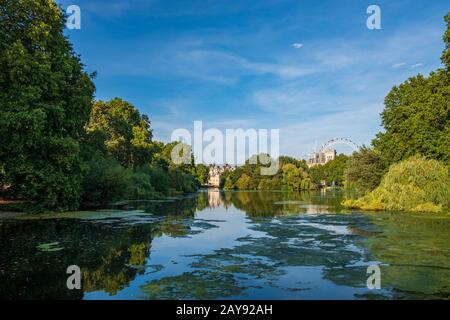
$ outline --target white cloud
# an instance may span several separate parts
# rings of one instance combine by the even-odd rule
[[[293,43],[292,46],[293,48],[298,49],[302,48],[303,46],[303,44],[299,43]]]
[[[412,65],[411,68],[415,68],[423,66],[423,63],[419,63]]]
[[[392,68],[399,68],[407,64],[403,62],[399,62],[401,63],[396,63],[392,65]]]

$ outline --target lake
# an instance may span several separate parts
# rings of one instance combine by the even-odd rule
[[[370,213],[346,211],[339,204],[344,194],[337,192],[298,193],[235,191],[223,191],[208,189],[191,195],[160,201],[123,202],[97,211],[34,215],[15,215],[0,213],[0,299],[270,299],[450,299],[450,214]],[[69,275],[65,272],[70,265],[80,266],[82,276],[82,289],[69,290],[65,284]],[[379,266],[381,271],[381,288],[369,290],[367,286],[367,268],[372,265]]]

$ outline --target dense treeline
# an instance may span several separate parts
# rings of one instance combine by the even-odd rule
[[[192,174],[195,170],[194,164],[188,165],[175,165],[171,160],[171,152],[176,143],[165,144],[152,141],[152,132],[150,128],[150,121],[146,115],[141,115],[133,105],[119,98],[115,98],[110,101],[96,101],[93,105],[90,117],[86,126],[86,148],[89,152],[86,156],[87,170],[83,182],[83,204],[98,205],[121,199],[148,199],[164,197],[179,192],[192,192],[196,190],[199,184]]]
[[[291,191],[312,190],[316,187],[308,173],[308,169],[305,161],[286,156],[282,156],[278,158],[279,169],[275,175],[261,175],[261,171],[262,163],[267,163],[263,158],[269,156],[262,154],[260,155],[255,155],[246,161],[245,165],[239,167],[232,171],[226,171],[221,178],[221,184],[224,189],[257,190],[278,190]],[[257,156],[258,161],[254,160]]]
[[[0,11],[0,99],[0,182],[2,198],[19,201],[21,205],[36,210],[52,209],[59,210],[75,210],[82,204],[97,205],[124,198],[143,199],[169,195],[178,192],[191,192],[197,188],[198,182],[194,177],[195,169],[192,165],[176,166],[169,160],[173,145],[153,141],[149,118],[129,103],[118,98],[106,102],[93,100],[95,89],[93,81],[95,74],[87,74],[78,56],[63,33],[65,18],[60,8],[52,1],[23,0],[19,1],[2,1]]]

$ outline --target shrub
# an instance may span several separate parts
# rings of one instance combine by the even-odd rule
[[[391,165],[388,172],[383,178],[379,186],[365,196],[356,200],[347,200],[342,203],[345,206],[351,208],[358,208],[366,210],[418,211],[431,212],[438,212],[449,205],[450,183],[449,169],[437,160],[428,160],[423,157],[415,156],[401,162]]]
[[[152,179],[151,175],[145,173],[140,171],[138,171],[132,174],[132,183],[133,185],[131,194],[131,198],[137,200],[150,199],[160,197],[160,194],[157,192],[152,184]]]
[[[130,171],[121,166],[117,161],[111,158],[107,158],[95,157],[87,163],[88,169],[83,181],[83,191],[82,200],[85,205],[99,205],[106,204],[110,202],[126,198],[130,195],[132,184],[131,175]]]

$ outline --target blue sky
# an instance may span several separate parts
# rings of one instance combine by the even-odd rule
[[[391,87],[418,73],[425,74],[441,66],[440,57],[443,48],[442,35],[444,31],[443,16],[450,11],[450,0],[391,0],[385,1],[341,0],[337,1],[287,0],[220,0],[182,1],[160,0],[69,0],[60,2],[64,8],[74,3],[81,8],[81,30],[65,30],[89,72],[96,71],[97,99],[125,98],[150,117],[155,138],[168,143],[172,131],[177,128],[192,129],[194,120],[202,120],[205,128],[231,129],[240,128],[280,128],[280,153],[298,157],[310,153],[315,147],[331,138],[347,137],[360,144],[368,144],[377,132],[381,130],[379,114],[383,108],[383,100]],[[382,30],[370,30],[366,28],[367,8],[371,3],[381,7]]]

